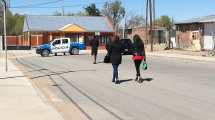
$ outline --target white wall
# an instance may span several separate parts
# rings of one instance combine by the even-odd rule
[[[3,42],[3,38],[4,37],[0,36],[0,52],[3,50],[3,44],[2,46]],[[1,54],[2,53],[0,53],[0,54]]]
[[[175,37],[171,37],[171,41],[173,46],[171,47],[176,48],[176,38]]]
[[[205,24],[204,39],[204,49],[208,50],[212,50],[215,46],[215,23],[207,23]]]

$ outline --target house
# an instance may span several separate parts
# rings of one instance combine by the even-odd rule
[[[214,48],[215,46],[215,15],[209,15],[211,16],[207,16],[196,18],[190,19],[179,22],[176,23],[176,44],[177,48],[179,48],[196,51],[205,50],[210,50]]]
[[[142,38],[146,44],[150,44],[149,38],[148,37],[150,36],[145,36],[150,34],[149,33],[149,27],[148,30],[147,35],[146,32],[146,28],[144,27],[134,27],[129,29],[128,30],[128,38],[133,39],[134,35],[136,35],[136,34],[140,36]],[[162,27],[157,27],[153,29],[154,37],[154,41],[155,43],[159,43],[161,44],[166,42],[166,35],[165,37],[166,33],[166,29]]]
[[[154,48],[156,50],[158,50],[165,49],[166,45],[167,37],[167,33],[168,33],[166,29],[162,27],[155,27],[153,30],[154,36],[153,34],[154,45],[155,43]],[[132,40],[134,36],[135,35],[139,35],[146,45],[147,48],[150,48],[151,41],[150,43],[149,38],[149,27],[147,31],[146,32],[146,28],[141,26],[139,27],[135,27],[127,29],[126,32],[127,37],[131,39]],[[148,46],[150,47],[147,47]]]
[[[105,17],[101,16],[100,17],[82,16],[26,16],[25,18],[23,30],[24,36],[24,44],[30,45],[31,47],[35,47],[41,44],[47,43],[51,40],[61,37],[67,37],[71,38],[71,40],[75,41],[84,42],[86,46],[88,46],[90,41],[95,35],[99,36],[100,44],[101,45],[103,45],[109,41],[110,37],[114,35],[114,31],[113,26],[109,20]]]

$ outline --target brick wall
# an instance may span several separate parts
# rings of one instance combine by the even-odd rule
[[[43,44],[43,36],[41,35],[31,35],[31,47],[37,47],[39,45]]]
[[[23,36],[7,36],[7,45],[10,46],[23,46],[24,44],[24,40]]]
[[[167,36],[166,35],[167,31],[164,29],[155,29],[154,32],[154,49],[155,51],[164,50],[166,47],[166,40]],[[149,31],[146,32],[145,28],[143,27],[138,27],[136,28],[132,28],[132,31],[129,35],[128,33],[128,38],[130,38],[132,40],[134,36],[135,35],[139,35],[146,45],[144,46],[146,46],[146,50],[150,51],[151,45],[149,44],[151,44],[149,40]]]
[[[193,41],[194,39],[196,40],[200,40],[201,44],[202,47],[203,45],[202,32],[204,31],[204,27],[203,24],[193,23],[189,23],[191,24],[182,24],[176,25],[177,30],[176,31],[176,44],[177,48],[186,49],[190,50],[191,48],[192,50]],[[198,32],[198,35],[194,38],[193,36],[194,31],[195,32]]]

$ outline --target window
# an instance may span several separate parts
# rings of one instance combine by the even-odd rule
[[[196,40],[199,39],[199,32],[192,32],[192,40]]]
[[[62,39],[62,43],[64,44],[68,44],[68,39]]]
[[[77,37],[71,37],[70,40],[72,42],[77,42]]]
[[[55,40],[53,43],[53,45],[56,45],[61,44],[61,41],[59,40]]]

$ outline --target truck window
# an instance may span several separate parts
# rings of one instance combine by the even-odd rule
[[[68,44],[68,39],[62,39],[62,43],[64,44]]]
[[[61,44],[61,41],[59,40],[55,40],[53,43],[53,45],[56,45]]]

